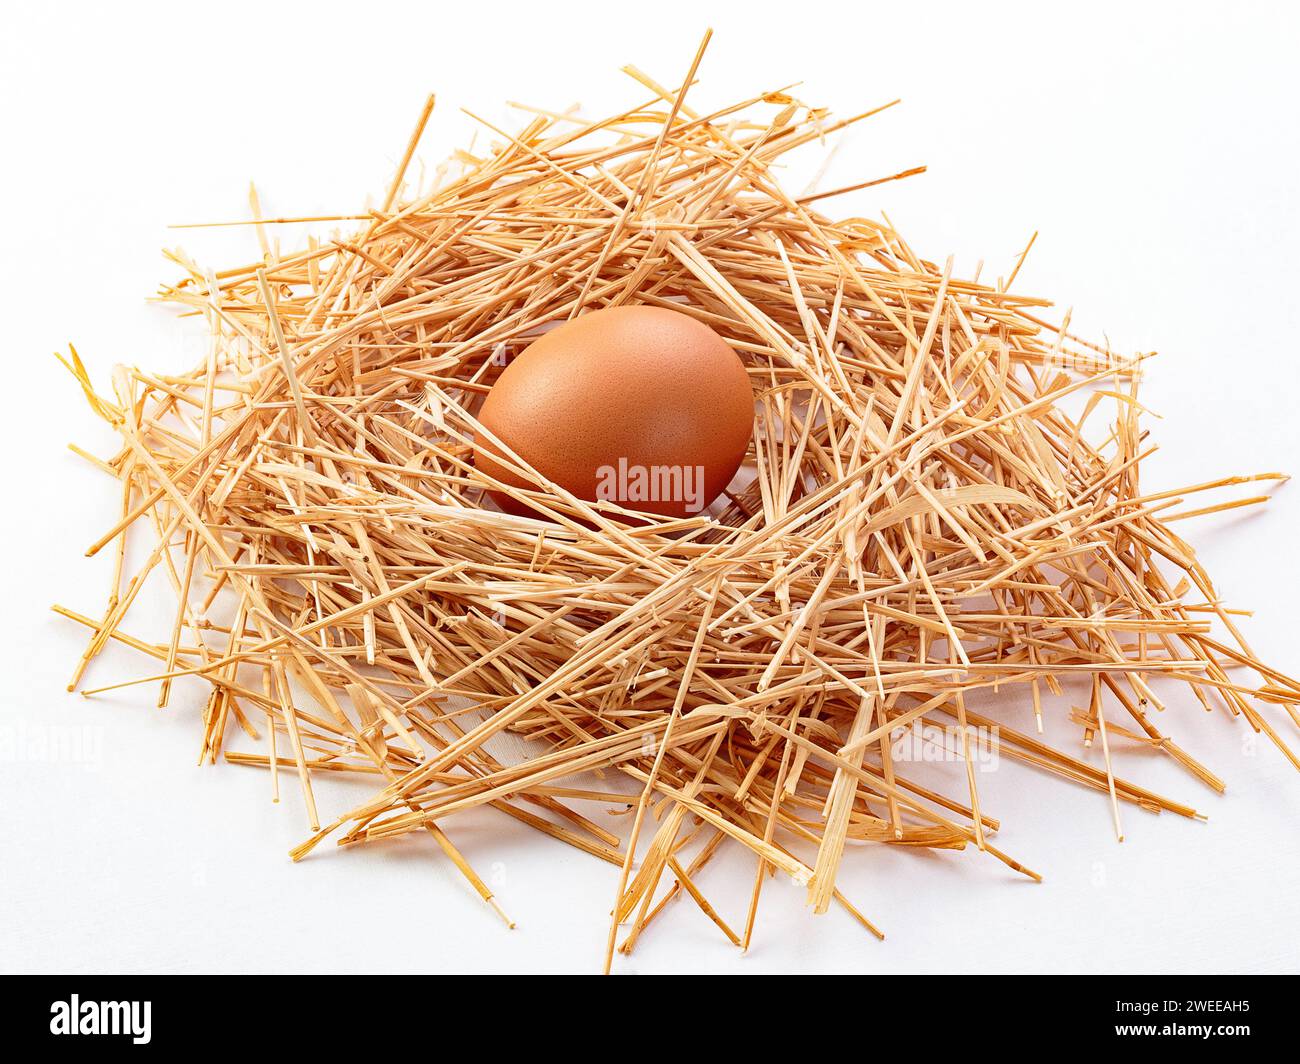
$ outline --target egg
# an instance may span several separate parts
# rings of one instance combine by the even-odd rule
[[[489,392],[477,417],[482,425],[550,481],[589,502],[609,501],[627,508],[674,518],[698,513],[715,500],[735,474],[747,452],[754,419],[754,401],[747,373],[737,353],[711,327],[679,311],[651,306],[623,306],[589,311],[539,336],[505,368]],[[475,443],[474,466],[485,474],[513,487],[537,489],[501,464],[502,453],[483,435]],[[538,515],[501,491],[492,497],[509,512]]]

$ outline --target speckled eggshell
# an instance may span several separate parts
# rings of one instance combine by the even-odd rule
[[[540,336],[502,372],[478,413],[482,424],[550,480],[583,499],[596,501],[599,482],[609,498],[609,469],[659,468],[702,469],[702,492],[692,492],[705,507],[723,491],[744,459],[751,436],[754,414],[752,390],[741,359],[712,328],[683,313],[659,307],[626,306],[590,311]],[[489,440],[476,441],[475,466],[499,481],[526,488],[531,485],[502,466]],[[667,516],[684,516],[695,509],[688,498],[636,501],[614,498],[621,505]],[[537,514],[503,493],[492,493],[497,502],[510,512]]]

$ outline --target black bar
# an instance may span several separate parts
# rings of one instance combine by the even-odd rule
[[[9,980],[0,1000],[7,1049],[75,1047],[91,1051],[113,1045],[133,1052],[216,1046],[232,1036],[252,1050],[284,1045],[298,1051],[380,1048],[383,1028],[437,1037],[441,1025],[468,1009],[504,1012],[489,1033],[499,1054],[498,1038],[535,1039],[543,1022],[553,1038],[567,991],[554,981],[521,994],[483,997],[469,976],[428,976],[185,976],[161,975],[25,976]],[[790,1038],[806,1037],[808,1015],[824,1016],[850,1038],[857,1018],[877,1033],[990,1036],[1008,1052],[1160,1044],[1183,1050],[1198,1042],[1218,1052],[1258,1037],[1281,1039],[1294,1030],[1296,982],[1293,977],[1227,976],[929,976],[832,977],[840,986],[810,985],[791,1016]],[[582,991],[584,1024],[617,1014],[647,1037],[643,1024],[656,1013],[657,994],[631,996],[616,980],[593,978]],[[708,1021],[700,1006],[709,999],[725,1008],[727,993],[712,987],[706,998],[685,993],[675,1001],[693,1001],[697,1017]],[[745,1006],[725,1021],[736,1036],[743,1035]],[[779,1037],[769,1016],[755,1024],[763,1039]],[[586,997],[609,993],[609,1008]],[[859,995],[858,1004],[845,1013],[845,999]],[[736,986],[737,1001],[754,1000]]]

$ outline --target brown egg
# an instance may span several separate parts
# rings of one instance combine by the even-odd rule
[[[740,358],[714,330],[681,312],[656,307],[629,306],[590,311],[540,336],[501,373],[478,415],[482,424],[547,478],[583,500],[607,500],[626,507],[667,516],[682,516],[701,511],[727,487],[747,452],[754,416],[751,386]],[[489,440],[479,439],[475,449],[475,467],[504,483],[528,489],[531,485],[502,466]],[[535,513],[499,492],[492,495],[504,508],[516,513]]]

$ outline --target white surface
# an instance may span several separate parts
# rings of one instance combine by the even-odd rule
[[[630,61],[670,84],[684,72],[707,19],[717,29],[696,99],[717,102],[803,79],[802,95],[845,114],[901,96],[905,105],[860,127],[840,149],[823,188],[927,162],[928,175],[870,191],[836,209],[888,214],[923,255],[1004,273],[1033,229],[1042,234],[1016,287],[1075,305],[1074,325],[1125,350],[1157,349],[1144,400],[1162,414],[1146,484],[1152,491],[1233,473],[1300,467],[1296,296],[1297,14],[1278,5],[1071,5],[1072,15],[1036,5],[756,4],[656,4],[490,4],[198,5],[60,10],[36,3],[6,13],[0,48],[5,364],[5,608],[0,636],[0,970],[596,971],[617,871],[493,814],[448,825],[520,925],[508,933],[423,840],[347,853],[328,846],[297,867],[284,855],[306,832],[291,778],[273,807],[265,774],[239,767],[195,768],[200,690],[182,686],[166,712],[143,687],[90,701],[63,692],[85,634],[47,611],[55,600],[90,614],[101,609],[110,559],[81,556],[114,515],[116,485],[63,449],[69,439],[103,452],[112,444],[49,353],[73,341],[100,382],[116,360],[172,369],[197,361],[196,331],[143,300],[169,271],[156,249],[179,243],[216,267],[256,256],[249,230],[169,231],[168,223],[246,218],[248,179],[256,178],[268,216],[348,211],[381,194],[427,91],[441,99],[421,155],[431,164],[471,130],[461,104],[496,117],[511,98],[559,109],[581,98],[595,111],[641,95],[617,69]],[[1244,725],[1205,713],[1186,695],[1158,723],[1229,781],[1221,799],[1155,756],[1126,755],[1127,775],[1209,813],[1206,825],[1125,808],[1127,842],[1114,842],[1106,797],[1007,766],[980,778],[987,808],[1004,821],[999,844],[1045,874],[1041,887],[1019,881],[987,857],[858,847],[846,859],[843,887],[889,935],[877,943],[839,912],[815,919],[802,908],[802,892],[773,880],[750,955],[741,958],[691,906],[678,902],[621,971],[1294,971],[1300,968],[1300,778],[1271,747],[1243,745]],[[1230,604],[1257,610],[1245,631],[1264,658],[1297,673],[1298,497],[1291,485],[1263,512],[1184,525]],[[735,854],[700,878],[731,922],[742,921],[752,866]],[[106,684],[147,667],[126,650],[95,662],[88,678]],[[144,602],[128,626],[142,632],[164,615]],[[89,758],[47,744],[85,734]],[[324,810],[338,810],[345,794],[324,790]],[[1300,747],[1280,708],[1270,718]]]

